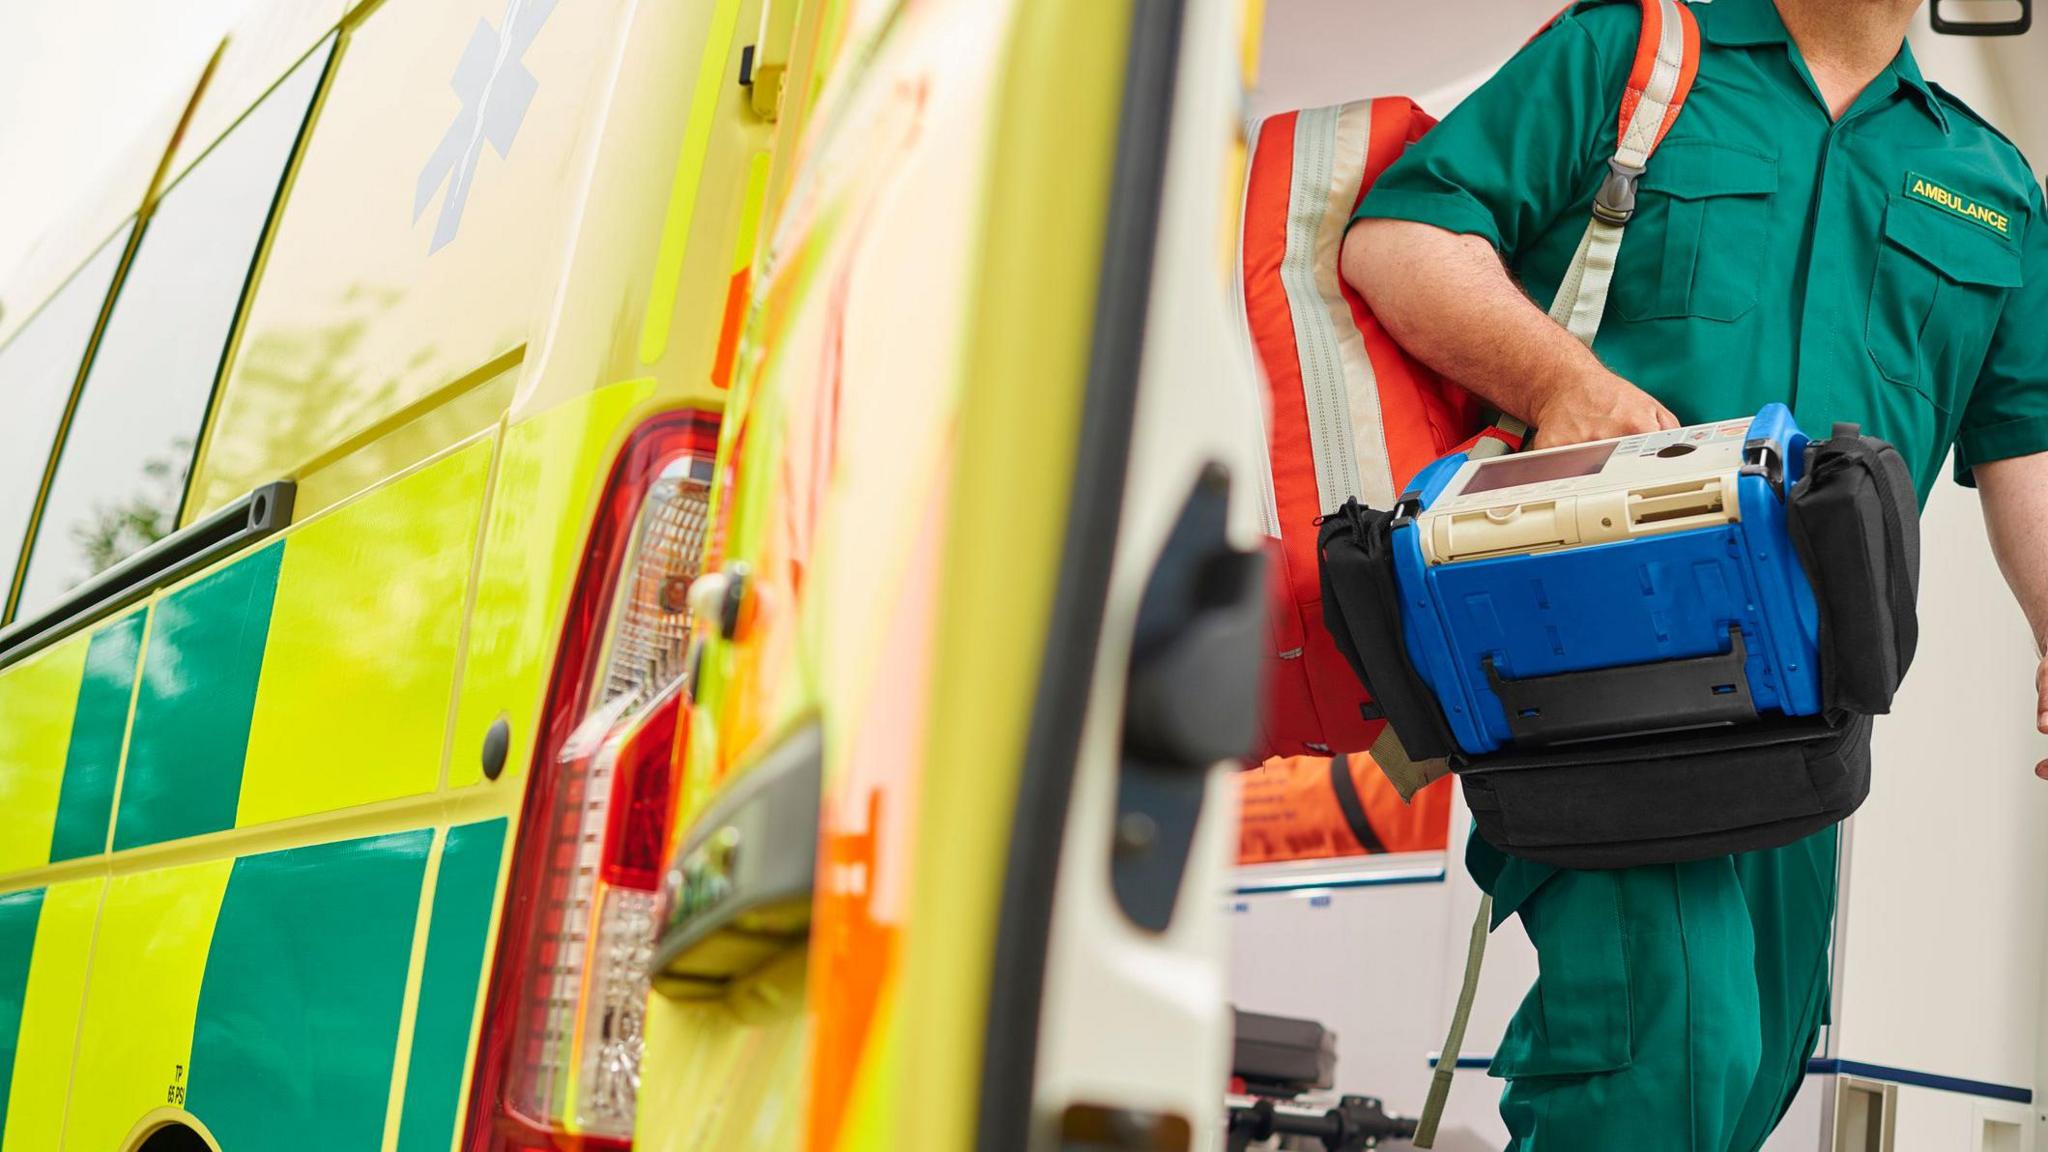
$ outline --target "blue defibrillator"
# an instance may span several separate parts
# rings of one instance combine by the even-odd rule
[[[1744,418],[1561,448],[1481,459],[1454,454],[1425,469],[1396,508],[1389,536],[1403,641],[1415,670],[1435,696],[1456,742],[1468,756],[1502,749],[1753,721],[1766,715],[1810,716],[1822,711],[1816,599],[1788,534],[1786,492],[1799,480],[1808,439],[1781,403]]]

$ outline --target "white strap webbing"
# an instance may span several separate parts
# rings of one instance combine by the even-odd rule
[[[1622,223],[1611,223],[1596,216],[1589,223],[1550,310],[1551,317],[1587,346],[1592,345],[1600,327],[1625,227]]]
[[[1684,65],[1685,35],[1678,0],[1659,0],[1662,18],[1654,68],[1625,128],[1621,131],[1609,173],[1596,197],[1594,213],[1550,309],[1550,316],[1590,348],[1601,324],[1627,220],[1634,210],[1635,180],[1641,176],[1673,110]]]

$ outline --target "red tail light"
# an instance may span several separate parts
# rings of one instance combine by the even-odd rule
[[[706,414],[676,413],[652,419],[634,431],[612,472],[571,598],[530,772],[474,1074],[466,1146],[469,1151],[629,1149],[639,1077],[642,1016],[656,925],[657,888],[674,799],[674,749],[685,715],[681,691],[689,626],[686,592],[700,565],[717,424]]]

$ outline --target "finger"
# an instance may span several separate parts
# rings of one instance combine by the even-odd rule
[[[2037,764],[2035,771],[2037,776],[2044,780],[2048,780],[2048,760],[2044,760]]]
[[[2037,729],[2044,734],[2048,734],[2048,659],[2044,659],[2037,667]]]
[[[1657,409],[1659,426],[1659,430],[1669,430],[1682,427],[1681,423],[1675,415],[1660,404]]]

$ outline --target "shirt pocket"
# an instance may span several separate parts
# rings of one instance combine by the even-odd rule
[[[1639,186],[1637,213],[1625,229],[1612,292],[1617,314],[1626,321],[1683,318],[1732,321],[1747,313],[1756,303],[1779,177],[1776,158],[1737,146],[1693,140],[1667,141],[1652,157]]]
[[[1982,357],[1955,353],[1988,345],[2007,291],[2023,285],[2021,253],[2005,239],[1971,221],[1946,216],[1941,209],[1895,194],[1886,207],[1882,243],[1877,254],[1868,306],[1866,342],[1877,369],[1890,382],[1912,389],[1944,412],[1950,410],[1952,398],[1933,365],[1948,360],[1972,364]]]

